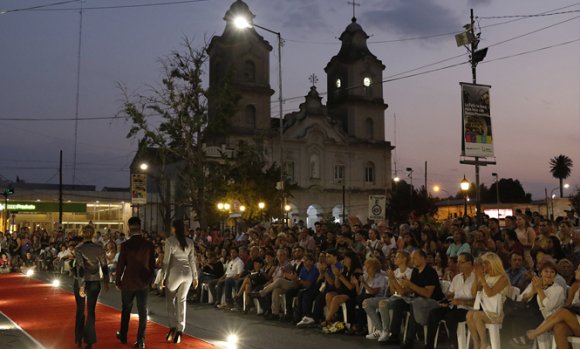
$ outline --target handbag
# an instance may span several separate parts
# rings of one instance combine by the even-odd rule
[[[503,311],[506,317],[524,311],[528,311],[530,310],[532,305],[532,301],[515,301],[510,298],[506,298],[506,299],[503,306]]]

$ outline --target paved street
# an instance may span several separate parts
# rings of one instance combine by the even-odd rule
[[[316,329],[298,329],[294,326],[289,324],[269,321],[265,321],[261,316],[219,311],[208,305],[193,304],[188,307],[186,332],[191,335],[222,346],[228,334],[235,333],[239,335],[240,339],[239,349],[268,349],[272,348],[287,349],[331,348],[336,349],[377,348],[396,348],[392,346],[384,346],[361,337],[342,335],[326,335]],[[165,298],[157,296],[152,293],[149,300],[150,316],[151,320],[162,324],[166,324]],[[14,337],[14,332],[1,331],[0,342],[0,348],[35,348],[23,334],[17,334],[19,343],[26,343],[19,346],[10,346]],[[100,302],[120,309],[121,301],[120,292],[112,287],[108,293],[101,293]],[[62,287],[72,291],[72,279],[63,279]],[[44,274],[35,276],[44,281],[48,281],[52,275]],[[114,335],[113,333],[109,334],[99,333],[98,336]]]

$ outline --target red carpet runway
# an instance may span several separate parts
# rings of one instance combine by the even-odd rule
[[[74,324],[75,304],[74,295],[69,292],[27,277],[20,273],[0,274],[0,311],[10,318],[47,349],[75,349],[74,336]],[[120,321],[121,312],[113,308],[99,303],[96,309],[96,317],[97,343],[92,347],[97,349],[130,348],[135,340],[138,321],[136,317],[132,317],[128,336],[128,344],[122,344],[116,340],[115,334],[118,329]],[[213,345],[199,339],[184,335],[180,345],[165,342],[164,338],[167,333],[168,328],[149,321],[147,325],[145,344],[147,348],[158,349],[170,348],[205,349],[216,349]]]

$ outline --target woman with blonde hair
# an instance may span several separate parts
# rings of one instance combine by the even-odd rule
[[[475,309],[468,312],[466,316],[467,325],[469,329],[474,345],[474,349],[487,349],[488,345],[485,325],[491,323],[501,323],[503,319],[503,303],[510,292],[511,286],[507,275],[500,258],[495,253],[487,252],[480,257],[478,262],[474,267],[475,280],[472,287],[472,293],[473,297],[480,298],[480,304],[475,305]],[[476,310],[480,306],[482,310]],[[476,297],[479,291],[480,296]]]

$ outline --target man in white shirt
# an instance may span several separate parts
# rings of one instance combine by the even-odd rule
[[[240,257],[239,257],[237,248],[230,248],[230,260],[226,263],[225,270],[225,274],[217,282],[217,292],[216,303],[219,308],[223,308],[227,309],[231,308],[233,303],[232,294],[232,289],[234,288],[236,281],[242,274],[244,270],[244,263]],[[226,303],[222,305],[219,303],[221,299],[225,291],[225,299]]]
[[[427,344],[424,349],[430,349],[434,348],[436,331],[440,321],[445,319],[449,332],[449,338],[451,339],[450,348],[457,348],[457,343],[454,338],[458,338],[457,333],[457,329],[458,323],[466,321],[466,315],[468,310],[473,309],[474,299],[471,292],[472,286],[476,276],[473,272],[473,265],[474,257],[469,253],[465,252],[458,255],[458,263],[461,273],[455,276],[447,293],[447,302],[442,302],[440,307],[430,311],[428,319]]]

